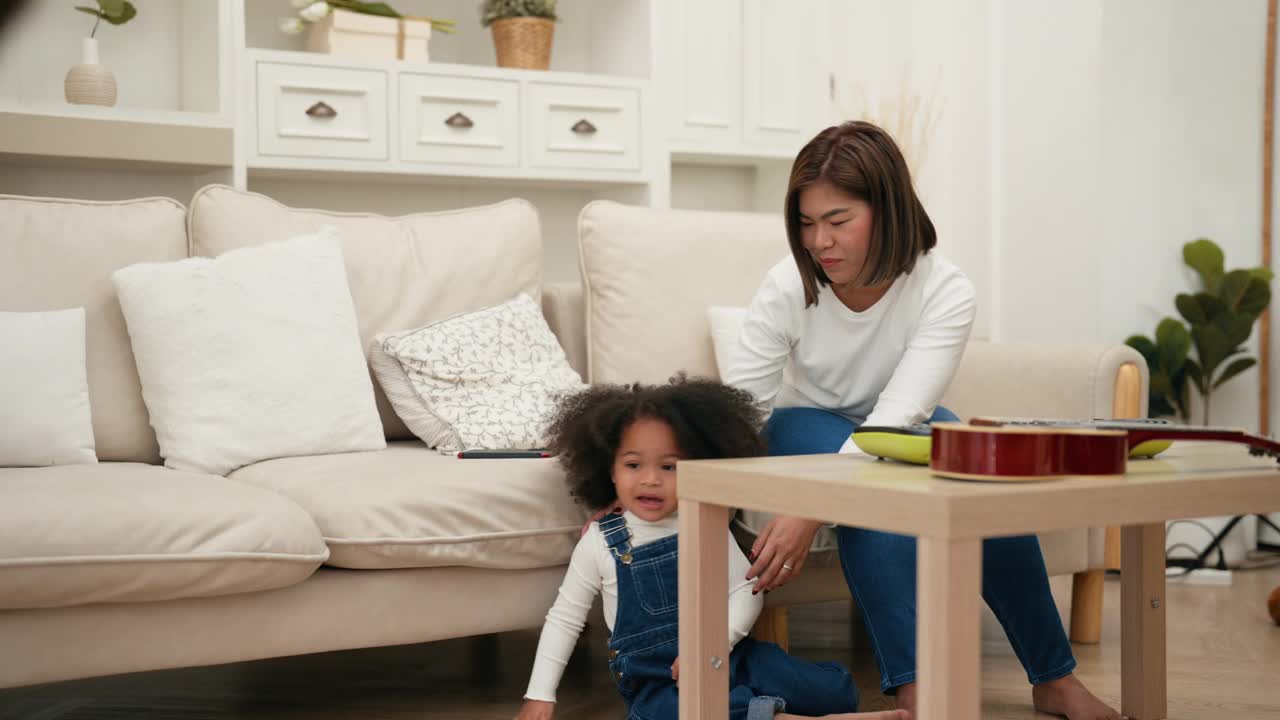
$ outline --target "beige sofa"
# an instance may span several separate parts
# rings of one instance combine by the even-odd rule
[[[125,325],[109,279],[112,271],[138,262],[170,261],[288,237],[331,224],[339,228],[362,339],[498,303],[521,291],[541,296],[545,313],[574,366],[595,381],[661,381],[677,370],[715,375],[706,307],[747,303],[763,271],[785,252],[779,221],[763,216],[657,211],[596,202],[584,210],[579,228],[584,283],[541,287],[539,223],[533,208],[523,201],[397,219],[290,209],[263,197],[213,185],[198,192],[188,208],[159,198],[109,204],[0,196],[0,310],[23,311],[84,306],[87,312],[88,370],[98,465],[0,469],[0,688],[107,674],[363,647],[420,642],[539,626],[554,596],[585,515],[571,500],[551,460],[458,460],[435,453],[411,437],[379,391],[377,401],[389,447],[383,451],[273,459],[217,476],[164,469],[141,394]],[[1140,357],[1123,347],[1023,346],[974,343],[945,402],[960,413],[1108,416],[1117,408],[1116,378],[1135,368],[1136,398],[1145,398],[1146,371]],[[1044,538],[1050,573],[1095,573],[1103,566],[1100,531],[1075,531]],[[776,606],[848,595],[828,552],[825,564],[769,599]]]

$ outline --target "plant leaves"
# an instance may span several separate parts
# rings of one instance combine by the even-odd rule
[[[1186,423],[1190,418],[1190,391],[1191,383],[1186,382],[1193,366],[1199,374],[1199,365],[1192,359],[1188,359],[1184,371],[1173,384],[1172,398],[1180,418]]]
[[[1274,277],[1274,272],[1268,268],[1264,267],[1256,267],[1249,270],[1251,275],[1269,285],[1269,284]]]
[[[1221,330],[1227,345],[1226,351],[1222,356],[1223,360],[1236,352],[1238,346],[1248,340],[1255,320],[1254,316],[1226,311],[1218,315],[1210,325]]]
[[[1218,366],[1228,355],[1234,346],[1230,343],[1224,331],[1216,325],[1211,324],[1192,327],[1191,334],[1196,348],[1201,372],[1206,379],[1211,377]]]
[[[1216,291],[1218,283],[1223,274],[1224,256],[1220,247],[1210,239],[1201,238],[1188,243],[1183,246],[1183,258],[1185,263],[1199,273],[1205,290],[1212,293]]]
[[[1154,373],[1157,368],[1158,358],[1158,351],[1155,342],[1149,338],[1143,335],[1133,335],[1125,340],[1125,344],[1133,348],[1141,354],[1146,361],[1149,369]]]
[[[1212,323],[1213,319],[1220,315],[1226,311],[1226,304],[1220,300],[1218,296],[1205,292],[1198,292],[1193,296],[1197,305],[1201,306],[1201,310],[1208,322]]]
[[[1205,391],[1202,376],[1202,372],[1200,366],[1193,360],[1189,360],[1185,367],[1186,371],[1186,375],[1192,382],[1200,393],[1203,395]],[[1184,396],[1182,407],[1184,415],[1189,414],[1186,412],[1187,406],[1186,399]]]
[[[1173,415],[1177,414],[1176,408],[1173,407],[1165,397],[1158,395],[1152,394],[1149,399],[1149,408],[1148,413],[1149,417],[1157,417]]]
[[[1240,358],[1230,363],[1218,378],[1213,384],[1213,388],[1215,389],[1231,378],[1248,369],[1256,364],[1256,359],[1251,357]]]
[[[82,6],[76,6],[74,9],[91,15],[100,18],[107,19],[101,12],[99,9]]]
[[[1248,313],[1255,317],[1260,315],[1267,307],[1271,298],[1269,283],[1262,280],[1251,273],[1251,279],[1244,294],[1239,303],[1239,312]]]
[[[363,2],[360,0],[327,0],[332,7],[339,8],[363,14],[387,17],[398,18],[402,16],[388,4],[380,2]]]
[[[1203,324],[1208,322],[1208,317],[1205,311],[1192,294],[1180,293],[1175,298],[1175,305],[1180,315],[1189,323],[1193,325],[1198,324]]]
[[[1189,353],[1192,343],[1192,338],[1186,327],[1180,322],[1173,318],[1165,317],[1158,325],[1156,331],[1156,344],[1160,366],[1172,376],[1181,371]]]
[[[1172,389],[1172,385],[1166,372],[1162,371],[1152,371],[1150,374],[1150,382],[1149,386],[1152,394],[1162,396],[1168,394]]]
[[[1220,281],[1216,295],[1228,309],[1234,312],[1238,311],[1240,303],[1253,279],[1248,270],[1234,270],[1224,275]]]
[[[137,15],[137,11],[134,5],[127,0],[97,0],[102,10],[101,18],[114,25],[121,25],[127,22]]]

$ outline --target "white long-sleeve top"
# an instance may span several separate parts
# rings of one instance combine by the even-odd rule
[[[830,286],[820,287],[817,304],[806,308],[802,280],[791,256],[785,258],[770,270],[747,311],[724,381],[728,384],[749,391],[766,407],[798,405],[832,410],[860,424],[902,426],[929,418],[957,369],[976,313],[976,293],[970,280],[960,269],[933,250],[918,259],[911,273],[900,275],[881,299],[862,313],[845,307]],[[788,360],[792,362],[793,384],[781,397],[782,375]]]
[[[617,574],[614,558],[597,523],[593,522],[576,546],[557,598],[547,615],[538,646],[532,674],[525,698],[553,702],[559,682],[597,594],[603,594],[603,614],[610,631],[614,627],[617,610]],[[729,541],[729,639],[731,648],[749,633],[763,607],[763,595],[753,595],[750,591],[755,582],[744,580],[751,565],[731,535]],[[648,522],[627,511],[624,516],[632,534],[631,543],[635,548],[677,533],[677,515],[673,514],[657,522]]]

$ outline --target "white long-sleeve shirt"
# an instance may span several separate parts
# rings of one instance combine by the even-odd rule
[[[882,299],[861,313],[845,307],[830,286],[820,287],[817,304],[806,308],[802,280],[791,256],[785,258],[770,270],[747,311],[724,382],[749,391],[765,406],[809,406],[834,411],[860,424],[898,426],[922,421],[929,418],[957,369],[976,313],[976,293],[967,275],[933,250],[918,259],[911,273],[898,276]],[[789,358],[793,367],[793,387],[783,389],[782,375]]]
[[[547,615],[538,646],[532,674],[525,698],[553,702],[559,682],[597,594],[602,594],[604,617],[610,631],[614,627],[617,610],[617,576],[614,558],[597,523],[593,522],[576,546],[557,598]],[[763,595],[753,595],[750,591],[755,582],[744,580],[751,565],[731,535],[729,541],[729,639],[731,648],[749,633],[763,607]],[[626,511],[624,516],[632,533],[631,544],[637,547],[677,533],[677,515],[673,514],[657,522],[648,522]]]

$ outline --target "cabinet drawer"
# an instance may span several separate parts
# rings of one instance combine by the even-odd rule
[[[639,135],[639,90],[630,88],[613,88],[532,82],[527,85],[528,145],[531,165],[536,167],[640,170]]]
[[[327,67],[264,62],[257,65],[258,154],[262,155],[383,160],[388,159],[387,96],[387,74],[378,70],[356,70]]]
[[[519,161],[518,146],[519,89],[516,81],[467,78],[439,75],[403,73],[399,76],[400,158],[406,161],[495,166],[517,166]]]

